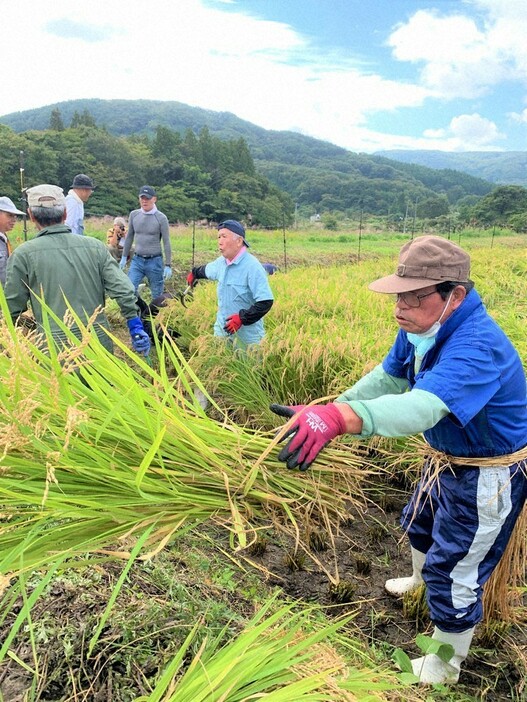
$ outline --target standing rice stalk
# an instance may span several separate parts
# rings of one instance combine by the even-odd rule
[[[485,619],[485,624],[497,621],[507,622],[507,623],[520,621],[521,604],[525,585],[527,570],[527,507],[525,506],[515,525],[513,532],[506,549],[497,567],[485,587],[483,602]]]

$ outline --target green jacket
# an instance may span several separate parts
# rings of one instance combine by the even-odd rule
[[[11,316],[15,321],[26,309],[29,300],[37,323],[42,326],[42,308],[35,296],[43,297],[46,304],[61,320],[70,305],[84,322],[91,317],[96,308],[104,309],[107,296],[116,300],[126,321],[137,316],[136,297],[132,283],[120,268],[103,243],[94,238],[75,236],[65,224],[51,226],[40,230],[35,238],[20,245],[8,259],[7,278],[5,288],[5,295]],[[95,328],[101,341],[106,348],[112,351],[112,342],[96,323]],[[64,334],[50,318],[53,336],[58,340],[64,339]],[[108,321],[102,310],[95,321],[103,327],[109,328]]]

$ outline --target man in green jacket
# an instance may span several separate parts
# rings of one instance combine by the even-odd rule
[[[103,243],[94,238],[74,236],[70,228],[64,224],[67,215],[65,199],[62,189],[54,185],[44,184],[27,189],[28,215],[39,231],[35,238],[20,245],[9,257],[5,290],[5,295],[12,318],[16,321],[30,303],[38,326],[42,328],[43,317],[41,304],[38,298],[43,298],[46,304],[61,320],[70,306],[84,323],[100,308],[94,323],[94,328],[103,346],[112,352],[114,346],[105,331],[109,326],[104,310],[106,296],[115,299],[128,325],[134,350],[139,353],[148,354],[150,342],[138,314],[134,289],[129,279],[122,271]],[[51,318],[49,322],[53,338],[60,344],[66,342],[66,335]],[[70,327],[80,337],[79,328],[75,324]]]

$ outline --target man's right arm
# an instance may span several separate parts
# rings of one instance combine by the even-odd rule
[[[119,268],[114,259],[105,247],[103,252],[100,254],[103,258],[102,265],[104,286],[105,294],[116,301],[124,318],[127,320],[134,318],[138,313],[138,309],[136,303],[137,298],[134,289],[133,285],[128,277]]]
[[[128,232],[124,240],[124,245],[122,250],[122,254],[123,258],[128,258],[134,238],[135,234],[133,212],[131,212],[129,216]]]
[[[8,259],[7,267],[6,282],[4,291],[8,307],[13,321],[16,321],[20,315],[26,311],[30,295],[29,294],[28,278],[25,263],[19,251],[15,251]]]
[[[375,368],[360,379],[350,388],[337,398],[337,402],[347,402],[353,400],[364,400],[373,399],[388,394],[402,394],[408,390],[408,381],[404,378],[400,378],[390,375],[384,371],[382,364],[378,364]]]
[[[197,267],[192,268],[191,273],[195,280],[196,279],[206,279],[207,277],[205,270],[206,266],[202,265]]]
[[[432,393],[414,388],[412,391],[400,395],[388,394],[370,400],[342,402],[336,399],[335,403],[340,410],[345,420],[347,432],[367,437],[375,435],[387,437],[409,436],[421,433],[429,429],[450,413],[449,408],[441,399]]]

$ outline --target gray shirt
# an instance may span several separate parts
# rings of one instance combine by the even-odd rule
[[[162,247],[163,245],[165,265],[170,267],[171,263],[171,247],[169,235],[169,225],[167,217],[163,213],[158,210],[151,214],[145,213],[141,208],[130,212],[128,231],[123,250],[123,257],[128,257],[131,247],[135,239],[135,254],[142,256],[151,256],[162,255]]]

